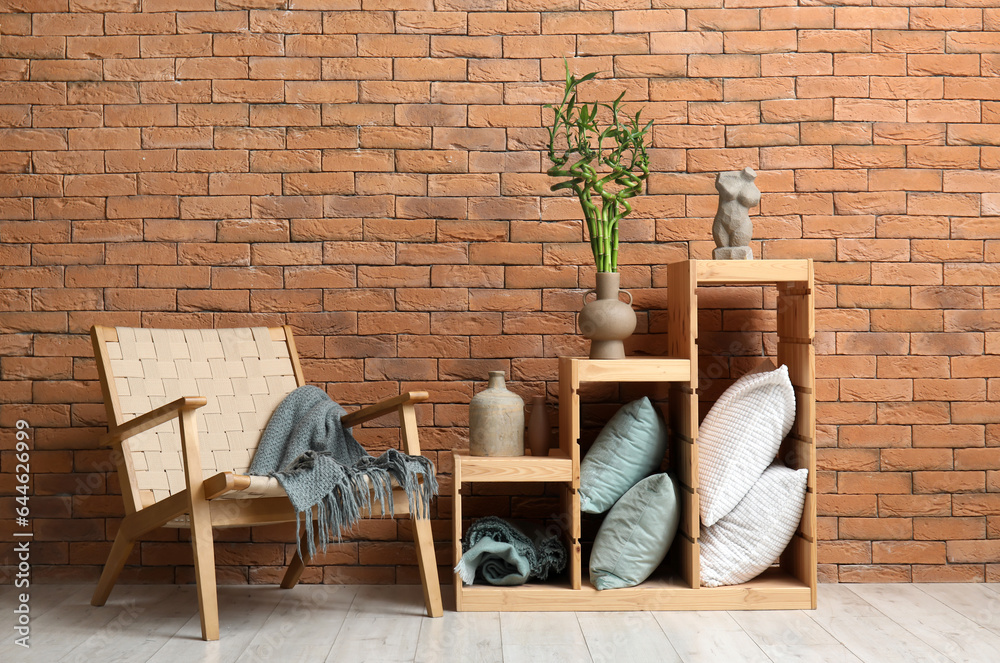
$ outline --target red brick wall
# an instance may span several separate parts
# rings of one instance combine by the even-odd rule
[[[348,405],[412,389],[429,389],[434,403],[422,408],[423,442],[450,490],[448,449],[465,445],[466,404],[488,369],[504,368],[521,394],[555,390],[556,356],[584,352],[573,321],[594,272],[574,200],[550,196],[543,155],[545,103],[559,99],[564,55],[581,71],[600,69],[616,80],[593,82],[589,93],[607,101],[623,90],[655,120],[649,191],[623,226],[622,279],[635,295],[640,323],[631,351],[658,352],[663,346],[666,262],[710,255],[714,170],[754,166],[763,195],[755,222],[757,257],[813,257],[817,275],[820,562],[824,580],[1000,580],[1000,150],[1000,10],[988,0],[947,0],[947,6],[785,6],[781,0],[613,0],[6,0],[0,20],[0,416],[6,450],[17,418],[33,425],[33,561],[38,579],[95,579],[121,514],[116,477],[103,472],[108,455],[93,446],[105,422],[86,330],[93,324],[201,326],[290,323],[297,331],[306,374]],[[307,581],[413,582],[416,574],[406,521],[365,522],[359,537],[336,547]],[[728,290],[705,297],[704,339],[751,356],[773,340],[757,331],[774,318],[770,293]],[[231,582],[271,581],[293,549],[288,527],[220,533],[220,577]],[[126,577],[166,582],[191,578],[186,540],[164,530],[136,551]],[[483,494],[479,506],[505,514],[539,502]],[[394,428],[371,428],[362,437],[375,449],[397,442]],[[3,499],[0,551],[10,554],[12,499]],[[14,493],[14,459],[1,455],[0,495]],[[436,523],[442,566],[449,564],[447,522]]]

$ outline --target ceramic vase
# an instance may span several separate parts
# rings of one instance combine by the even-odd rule
[[[470,456],[523,456],[525,423],[524,402],[518,395],[505,388],[505,371],[489,371],[489,386],[471,399],[469,418]]]
[[[526,446],[530,449],[532,457],[547,457],[550,444],[550,436],[551,430],[544,396],[535,396],[532,400],[532,406],[528,420],[526,438]]]
[[[623,341],[633,333],[637,321],[635,313],[631,306],[632,298],[631,293],[619,289],[620,274],[616,272],[596,272],[596,288],[585,293],[585,298],[592,293],[596,294],[596,299],[584,306],[579,315],[579,326],[584,337],[591,340],[590,359],[621,359],[625,357]],[[627,304],[619,300],[619,292],[626,294],[630,300]]]

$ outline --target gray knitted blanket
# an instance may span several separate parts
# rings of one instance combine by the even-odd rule
[[[454,568],[464,583],[473,584],[476,578],[481,578],[490,584],[503,586],[520,585],[531,579],[546,580],[550,574],[562,573],[567,561],[567,551],[558,534],[527,522],[510,522],[494,516],[487,516],[475,521],[468,529],[463,540],[463,556]]]
[[[296,518],[304,517],[308,552],[311,557],[316,552],[315,539],[320,539],[324,552],[331,533],[339,540],[341,528],[353,526],[377,499],[382,515],[393,515],[392,480],[402,487],[407,494],[410,511],[415,517],[428,517],[431,497],[439,491],[433,464],[425,457],[408,455],[391,448],[379,457],[372,457],[340,422],[346,411],[321,389],[313,386],[303,386],[292,391],[277,407],[264,431],[249,470],[249,474],[275,477],[286,491],[297,513]],[[314,533],[311,514],[314,507],[318,510],[318,529]]]

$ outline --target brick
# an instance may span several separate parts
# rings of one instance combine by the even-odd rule
[[[977,332],[950,332],[948,333],[928,333],[912,334],[911,339],[911,353],[915,355],[981,355],[984,348],[984,338],[982,334]]]
[[[955,469],[962,470],[994,470],[1000,467],[1000,449],[994,448],[967,448],[967,449],[955,449]]]
[[[887,425],[880,422],[878,426],[870,425],[840,425],[839,430],[839,443],[842,448],[890,447],[904,447],[910,445],[910,429],[906,426],[897,426]]]
[[[872,543],[872,561],[876,563],[915,564],[944,564],[946,560],[945,547],[944,542],[902,541],[888,542],[878,541]]]
[[[940,284],[943,280],[943,270],[940,264],[888,263],[872,263],[871,282],[875,284],[884,284],[931,285]],[[912,304],[913,294],[911,289],[911,306]]]
[[[982,14],[978,9],[968,8],[914,7],[910,12],[909,28],[915,30],[982,30]]]
[[[611,11],[589,11],[585,12],[546,12],[541,14],[541,34],[556,35],[579,34],[607,34],[613,31],[613,23],[618,17],[613,15]],[[616,30],[620,32],[631,32],[635,30]]]
[[[856,564],[871,563],[871,544],[867,542],[849,541],[825,541],[819,543],[818,554],[818,559],[821,564]]]
[[[913,493],[938,493],[953,494],[967,492],[985,492],[985,472],[979,471],[925,471],[913,473]]]
[[[956,238],[983,239],[991,237],[989,230],[994,222],[994,219],[982,218],[964,218],[952,220],[952,236]]]
[[[186,81],[156,82],[139,82],[140,94],[143,100],[155,103],[207,103],[212,100],[213,86],[209,81]]]
[[[214,34],[213,39],[213,55],[220,56],[277,56],[284,55],[284,44],[283,35],[266,34],[235,33],[237,34]]]
[[[878,451],[873,449],[819,449],[817,453],[817,470],[864,471],[877,471],[879,467],[879,460]]]
[[[967,516],[1000,515],[1000,493],[991,493],[989,494],[975,494],[955,495],[953,498],[953,514],[956,516]]]
[[[933,76],[937,75],[952,76],[977,76],[980,71],[980,61],[978,56],[971,54],[910,54],[907,59],[907,71],[910,75]]]
[[[945,51],[944,37],[946,33],[934,31],[896,30],[872,30],[872,52],[911,53],[940,53]],[[956,52],[953,48],[948,52]]]
[[[320,60],[316,58],[274,57],[250,57],[249,62],[249,79],[306,80],[316,79],[320,77]]]
[[[364,33],[391,33],[393,29],[393,17],[391,13],[386,11],[333,11],[325,13],[323,19],[324,23],[323,27],[325,33],[341,33],[350,35]]]
[[[288,12],[280,11],[250,11],[249,24],[252,32],[279,33],[322,33],[322,16],[319,12],[305,11]]]
[[[723,53],[723,34],[716,32],[656,32],[650,34],[649,47],[649,52],[655,54],[692,54]]]
[[[810,122],[804,124],[800,127],[801,143],[806,144],[826,144],[866,145],[872,143],[872,124],[863,122],[852,123],[844,122]],[[831,114],[829,119],[833,120],[832,113],[833,109],[831,103]]]
[[[885,309],[871,312],[871,331],[892,332],[896,331],[913,332],[935,332],[943,330],[943,324],[941,312],[935,311],[918,311]]]
[[[820,494],[817,498],[817,513],[821,516],[873,516],[877,515],[878,504],[877,500],[881,499],[873,495],[854,495]]]
[[[646,54],[650,53],[649,38],[647,34],[629,34],[625,35],[582,35],[577,38],[577,54],[585,56],[614,55]],[[537,57],[560,57],[560,52],[549,51],[547,55],[538,50],[528,52],[538,53]],[[562,43],[561,48],[570,48],[570,55],[572,50],[571,41]],[[505,41],[505,53],[507,52],[506,39]]]
[[[919,447],[957,447],[984,446],[983,430],[981,426],[971,425],[919,425],[913,427],[913,445]]]
[[[790,30],[764,30],[760,31],[743,31],[727,32],[724,36],[724,47],[727,52],[738,53],[753,53],[758,54],[791,52],[796,50],[797,44],[796,31]]]
[[[916,214],[925,213],[920,206],[910,207],[908,195],[903,192],[882,192],[874,193],[856,192],[834,193],[834,208],[838,214],[901,214],[907,212]]]
[[[177,170],[192,172],[246,172],[249,166],[248,161],[248,150],[178,150],[177,155]]]
[[[951,508],[951,500],[949,495],[879,495],[878,500],[878,513],[880,517],[907,517],[918,516],[914,521],[914,539],[924,538],[916,535],[920,521],[929,519],[918,517],[941,516],[946,516],[950,514]]]
[[[916,379],[913,383],[913,395],[916,400],[949,400],[968,401],[983,400],[985,396],[985,384],[982,379],[974,378],[966,378],[962,379]]]
[[[207,186],[208,176],[203,174],[181,173],[143,173],[138,176],[138,192],[142,195],[194,195],[207,193]]]
[[[997,374],[996,369],[1000,368],[1000,357],[990,356],[957,356],[952,358],[951,363],[951,372],[953,376],[958,378],[979,377],[991,377]]]
[[[906,119],[910,122],[979,122],[981,118],[981,109],[978,101],[960,99],[956,100],[918,100],[907,101],[906,112]]]
[[[869,189],[873,191],[886,190],[929,191],[940,191],[942,187],[942,176],[940,172],[914,169],[912,170],[894,169],[892,170],[880,170],[869,172]]]
[[[945,140],[945,126],[941,124],[915,123],[906,124],[891,122],[880,122],[874,126],[875,143],[884,144],[929,145],[943,144]]]
[[[992,264],[984,264],[980,265],[945,265],[944,277],[946,286],[955,285],[998,285],[996,266]]]
[[[947,544],[947,559],[948,563],[992,562],[1000,557],[1000,540],[972,540],[968,541],[958,540],[949,540]]]
[[[397,32],[402,33],[457,34],[465,34],[468,28],[467,16],[466,12],[428,11],[402,11],[395,14],[395,28]]]
[[[908,518],[845,518],[840,519],[839,526],[840,538],[845,539],[878,540],[910,539],[912,535],[912,521]]]
[[[911,582],[911,567],[907,565],[843,565],[839,568],[838,581],[846,583],[859,582],[875,582],[879,583],[896,582]]]
[[[708,31],[753,30],[760,30],[760,17],[757,11],[750,9],[734,9],[730,10],[714,9],[692,9],[687,11],[687,30]]]
[[[907,55],[902,53],[846,53],[834,53],[834,73],[838,76],[864,76],[868,75],[887,76],[904,76],[907,72]]]
[[[176,197],[170,196],[114,196],[107,199],[107,213],[110,218],[169,218],[178,216],[178,201]]]
[[[286,95],[281,81],[240,81],[214,80],[212,84],[212,101],[224,103],[230,102],[251,103],[267,103],[280,102]],[[293,81],[284,85],[289,88],[297,84]],[[297,97],[289,101],[300,101]]]
[[[838,352],[844,354],[873,354],[880,355],[884,354],[895,355],[907,354],[909,342],[907,335],[895,333],[872,333],[838,332],[837,337]]]
[[[249,30],[248,13],[243,11],[193,11],[178,13],[176,17],[178,33],[204,33],[241,32]],[[214,9],[214,5],[209,6]]]
[[[769,78],[737,79],[725,79],[724,84],[724,99],[728,101],[759,100],[789,98],[793,96],[794,79],[788,78],[771,77]]]
[[[847,52],[860,52],[865,53],[870,52],[872,45],[872,36],[870,30],[800,30],[798,52],[830,52],[834,53]]]
[[[352,57],[357,55],[357,44],[355,35],[326,34],[322,35],[297,34],[285,36],[285,55],[295,57]]]

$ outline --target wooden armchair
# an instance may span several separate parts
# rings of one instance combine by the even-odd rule
[[[91,333],[110,430],[101,443],[116,448],[115,458],[124,500],[125,514],[92,600],[96,607],[104,604],[138,537],[160,526],[190,528],[203,639],[218,640],[219,629],[212,527],[234,527],[295,521],[296,515],[289,499],[275,478],[246,475],[262,432],[275,408],[290,391],[305,384],[290,327],[183,330],[97,327]],[[341,421],[349,427],[398,410],[404,452],[420,455],[414,404],[428,398],[425,392],[409,392],[345,415]],[[413,516],[413,531],[427,611],[434,618],[443,613],[430,521]],[[280,586],[289,589],[296,584],[309,560],[294,556]],[[407,497],[398,487],[393,492],[395,514],[409,514]]]

